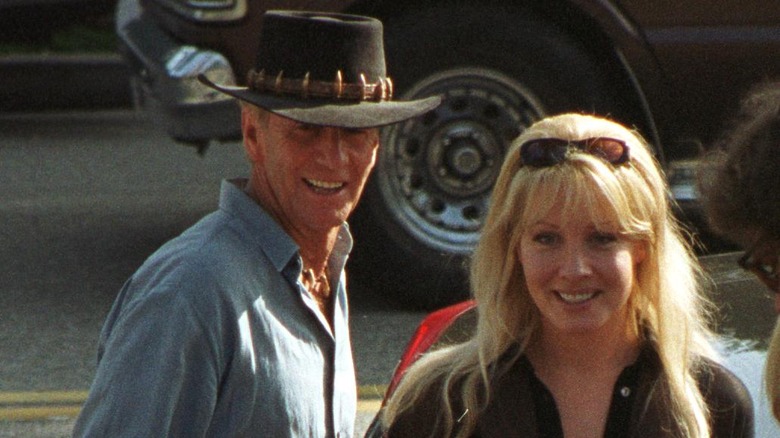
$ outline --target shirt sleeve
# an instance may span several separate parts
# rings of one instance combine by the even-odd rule
[[[126,283],[107,319],[99,347],[99,361],[92,387],[74,429],[75,437],[202,436],[206,434],[215,404],[219,382],[219,361],[214,336],[207,331],[208,325],[194,306],[189,289],[208,286],[195,281],[177,281],[175,277],[153,285]]]
[[[710,410],[712,429],[712,436],[716,438],[754,438],[754,411],[752,399],[747,389],[741,380],[731,372],[720,365],[711,363],[708,372],[703,373],[700,377],[700,388],[707,401]]]

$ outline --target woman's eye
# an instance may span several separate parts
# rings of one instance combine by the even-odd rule
[[[602,246],[610,244],[617,241],[617,236],[612,233],[593,233],[590,237],[590,239],[594,244]]]
[[[538,233],[534,235],[532,240],[537,243],[544,245],[552,245],[556,243],[560,240],[559,236],[554,233]]]

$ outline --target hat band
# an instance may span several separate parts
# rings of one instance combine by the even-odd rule
[[[364,75],[360,74],[361,83],[344,83],[340,69],[337,71],[333,82],[310,80],[308,71],[303,79],[289,79],[283,77],[283,70],[274,77],[267,76],[264,70],[259,71],[249,70],[247,77],[248,87],[252,90],[260,92],[273,92],[278,94],[295,95],[305,98],[311,97],[330,98],[343,100],[366,101],[388,101],[392,99],[393,89],[392,82],[389,77],[381,78],[375,83],[367,83]]]

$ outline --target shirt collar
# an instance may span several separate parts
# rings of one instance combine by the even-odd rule
[[[290,263],[298,261],[299,246],[269,214],[242,189],[248,181],[244,178],[222,180],[219,206],[221,210],[237,219],[247,231],[246,235],[260,251],[264,252],[276,269],[281,273]],[[346,262],[346,257],[351,252],[353,241],[348,227],[345,222],[340,228],[335,246],[329,262],[329,268],[332,273],[340,272]]]

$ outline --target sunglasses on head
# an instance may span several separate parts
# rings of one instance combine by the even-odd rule
[[[778,274],[778,264],[780,261],[780,255],[774,250],[763,252],[770,256],[769,260],[756,255],[757,250],[767,243],[763,240],[759,240],[738,259],[738,263],[741,268],[756,275],[760,281],[773,291],[780,292],[778,288],[780,285],[780,277]]]
[[[598,137],[579,140],[567,140],[556,138],[545,138],[530,140],[520,145],[521,164],[534,167],[548,167],[564,162],[570,149],[577,149],[601,158],[614,165],[626,163],[629,159],[629,148],[624,141],[606,137]]]

